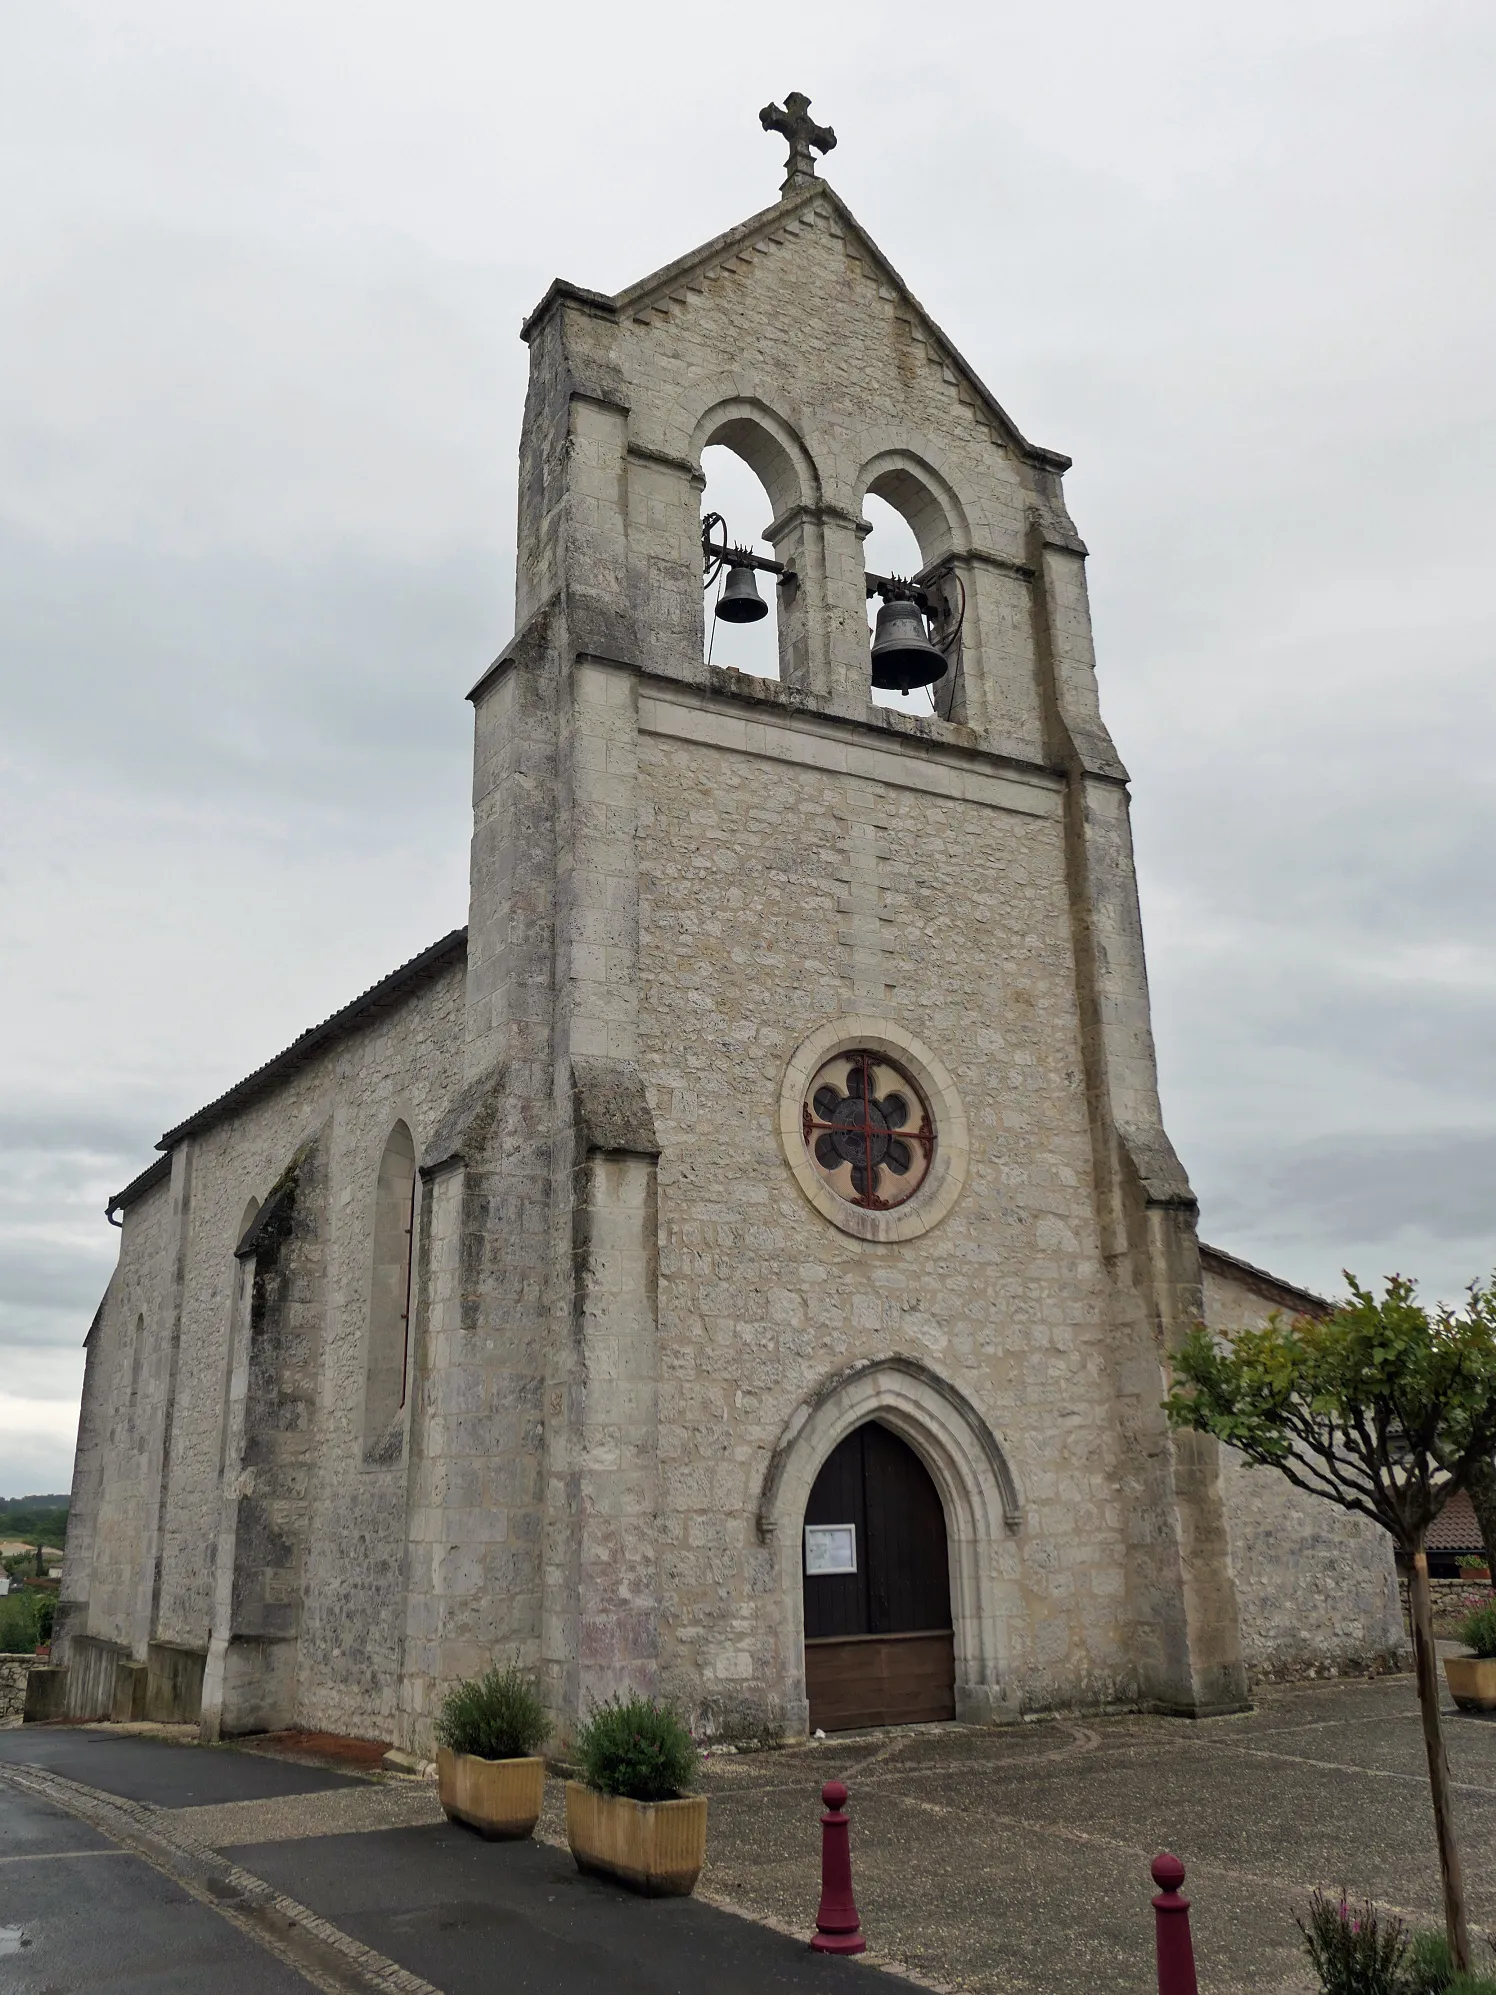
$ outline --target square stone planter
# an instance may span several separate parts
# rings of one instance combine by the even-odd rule
[[[1447,1683],[1456,1704],[1462,1710],[1496,1712],[1496,1659],[1473,1657],[1447,1657],[1444,1662]]]
[[[437,1753],[439,1802],[448,1819],[464,1823],[490,1839],[518,1839],[530,1836],[541,1812],[546,1762],[538,1756],[495,1761],[440,1748]]]
[[[566,1812],[568,1841],[579,1870],[611,1879],[647,1896],[687,1896],[694,1888],[704,1861],[707,1823],[707,1797],[699,1795],[649,1804],[599,1793],[581,1782],[567,1781]]]

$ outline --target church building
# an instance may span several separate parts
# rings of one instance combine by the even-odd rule
[[[1404,1653],[1395,1574],[1384,1536],[1164,1422],[1169,1350],[1200,1317],[1225,1330],[1318,1300],[1197,1241],[1197,1202],[1161,1121],[1124,770],[1098,708],[1082,541],[1064,502],[1065,457],[1028,441],[816,169],[833,141],[796,92],[762,119],[790,141],[788,174],[775,204],[615,296],[556,280],[528,318],[514,639],[476,684],[469,920],[162,1137],[159,1158],[111,1201],[120,1259],[91,1330],[57,1639],[71,1715],[194,1717],[207,1737],[303,1725],[430,1751],[433,1713],[452,1684],[515,1657],[538,1672],[562,1739],[593,1702],[630,1687],[676,1700],[701,1737],[762,1739],[856,1726],[1120,1705],[1192,1716],[1244,1708],[1253,1676],[1382,1667]],[[720,444],[743,459],[767,492],[772,521],[702,519],[703,451]],[[773,604],[777,678],[706,663],[716,623],[760,619]],[[920,551],[911,576],[868,571],[869,495],[903,515]],[[924,686],[928,713],[874,700]]]

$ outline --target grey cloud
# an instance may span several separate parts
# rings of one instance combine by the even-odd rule
[[[1255,1152],[1237,1159],[1238,1183],[1233,1195],[1221,1203],[1222,1215],[1259,1228],[1277,1213],[1290,1214],[1303,1233],[1363,1242],[1384,1239],[1390,1243],[1414,1234],[1445,1243],[1496,1237],[1496,1132],[1474,1134],[1457,1130],[1429,1130],[1392,1140],[1373,1133],[1288,1144],[1276,1152]],[[1469,1270],[1472,1276],[1490,1271],[1478,1266]]]
[[[0,530],[0,604],[11,636],[6,702],[13,742],[36,760],[66,757],[71,769],[92,769],[112,789],[170,797],[176,806],[232,796],[250,810],[301,801],[325,816],[337,810],[369,816],[376,788],[461,794],[468,722],[462,696],[495,653],[505,626],[491,564],[474,550],[418,563],[356,553],[273,556],[216,552],[190,556],[108,545],[66,549]]]
[[[0,1239],[0,1309],[48,1319],[66,1313],[70,1320],[81,1310],[90,1318],[107,1285],[115,1260],[105,1241],[67,1245]]]

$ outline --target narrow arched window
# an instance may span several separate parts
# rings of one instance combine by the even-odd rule
[[[260,1209],[260,1201],[252,1195],[246,1205],[235,1239],[236,1247],[243,1243]]]
[[[130,1380],[127,1415],[129,1430],[133,1437],[137,1424],[142,1371],[145,1349],[146,1334],[144,1317],[141,1313],[137,1318],[132,1346]]]
[[[407,1125],[398,1121],[386,1142],[379,1169],[375,1197],[364,1419],[365,1452],[376,1458],[389,1458],[398,1453],[400,1416],[405,1402],[409,1363],[409,1333],[412,1287],[412,1242],[416,1177],[414,1143]]]
[[[248,1291],[253,1279],[254,1256],[250,1255],[240,1258],[237,1251],[245,1242],[259,1214],[261,1203],[253,1194],[247,1202],[234,1237],[235,1250],[230,1281],[230,1305],[224,1333],[220,1411],[219,1481],[221,1485],[225,1470],[230,1430],[230,1408],[236,1348],[236,1329],[241,1309],[246,1308]]]

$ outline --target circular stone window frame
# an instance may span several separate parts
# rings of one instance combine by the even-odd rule
[[[951,1074],[930,1047],[893,1020],[876,1015],[848,1014],[822,1025],[804,1039],[789,1059],[781,1084],[778,1123],[782,1148],[797,1185],[817,1212],[844,1233],[874,1244],[896,1243],[920,1238],[945,1219],[964,1188],[971,1160],[967,1118]],[[831,1057],[860,1050],[880,1054],[905,1071],[924,1097],[935,1127],[935,1153],[924,1183],[904,1204],[882,1211],[861,1207],[840,1198],[820,1176],[807,1150],[803,1133],[803,1109],[810,1081]]]

